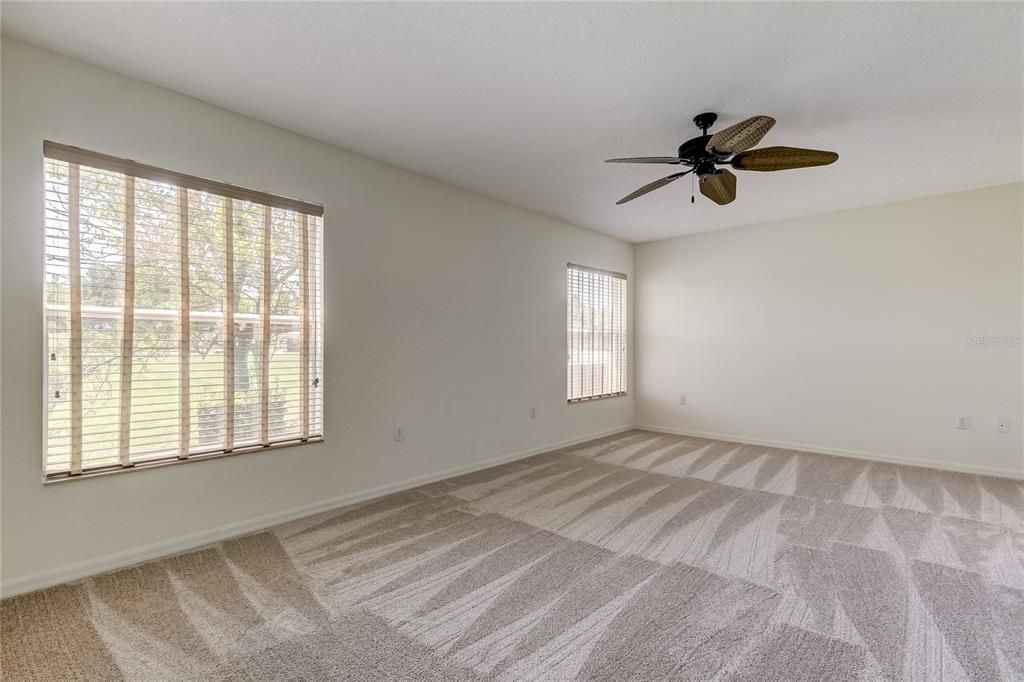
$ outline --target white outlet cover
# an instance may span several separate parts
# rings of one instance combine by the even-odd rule
[[[957,429],[966,430],[970,428],[970,416],[957,416],[956,427]]]

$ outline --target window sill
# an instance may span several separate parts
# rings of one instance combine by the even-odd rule
[[[284,441],[267,446],[259,445],[241,447],[229,452],[217,452],[205,454],[196,454],[182,460],[175,456],[160,458],[137,463],[128,467],[117,465],[91,469],[75,475],[65,472],[44,475],[43,484],[47,485],[119,474],[163,468],[169,466],[206,461],[241,455],[272,451],[324,442],[323,436],[315,436],[305,440]]]
[[[625,397],[629,394],[625,391],[621,392],[603,395],[567,400],[567,404],[573,405],[576,404],[587,403],[599,400],[603,400],[613,398]]]

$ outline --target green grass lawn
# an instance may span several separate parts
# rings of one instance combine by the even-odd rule
[[[159,456],[177,451],[179,435],[179,365],[177,357],[149,358],[133,368],[131,452],[133,459]],[[116,463],[119,404],[118,366],[99,372],[84,372],[83,421],[83,448],[86,466]],[[191,448],[200,450],[215,449],[224,443],[223,389],[224,377],[223,355],[192,355],[190,363]],[[278,350],[270,361],[270,405],[271,437],[279,439],[299,431],[299,353]],[[243,379],[236,377],[235,404],[235,423],[236,443],[256,442],[259,437],[260,373],[254,357],[250,362],[250,386],[246,390]],[[70,402],[65,394],[61,399],[51,399],[48,421],[48,469],[66,469],[69,457],[70,429]]]

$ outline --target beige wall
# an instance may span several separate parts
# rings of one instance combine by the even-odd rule
[[[1015,184],[649,243],[636,246],[635,324],[637,373],[636,423],[678,431],[912,461],[965,470],[1022,475],[1021,347],[1016,339],[985,347],[970,346],[968,336],[1019,337],[1022,333],[1022,185]],[[972,417],[970,431],[954,429],[958,414]],[[996,433],[996,418],[1009,417],[1011,433]]]
[[[200,101],[5,39],[2,54],[3,383],[2,451],[2,578],[7,591],[41,584],[270,522],[282,514],[307,512],[341,498],[624,427],[632,424],[632,396],[569,407],[565,401],[565,263],[571,261],[632,273],[631,245],[438,183],[211,106]],[[184,172],[325,204],[326,444],[46,486],[41,483],[42,421],[42,142],[45,138]],[[404,443],[391,441],[395,424],[408,429]]]

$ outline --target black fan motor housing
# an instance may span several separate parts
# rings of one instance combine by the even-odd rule
[[[712,156],[707,150],[707,145],[711,137],[710,135],[702,135],[686,141],[678,149],[678,156],[689,165],[695,165],[705,158],[712,158]]]

